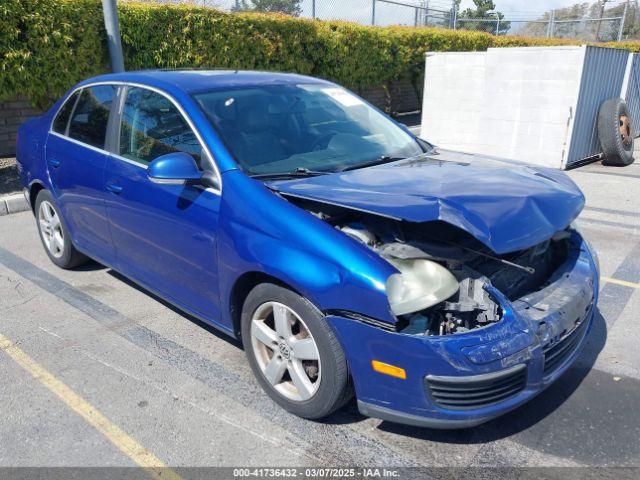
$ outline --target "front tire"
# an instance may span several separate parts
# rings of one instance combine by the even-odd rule
[[[317,419],[327,416],[345,404],[353,395],[353,388],[349,377],[346,360],[340,344],[321,313],[316,307],[303,297],[283,287],[268,282],[255,287],[246,298],[242,312],[242,340],[249,363],[257,379],[270,398],[292,414],[309,419]]]
[[[64,269],[70,269],[80,265],[86,262],[88,258],[76,250],[72,243],[67,227],[51,193],[46,190],[41,190],[38,194],[35,205],[35,212],[39,234],[46,253],[54,264]]]

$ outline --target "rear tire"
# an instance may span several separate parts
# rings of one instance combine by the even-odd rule
[[[49,191],[43,189],[38,193],[35,204],[35,213],[38,230],[45,251],[53,263],[64,269],[70,269],[80,265],[88,261],[88,257],[76,250],[71,241],[71,237],[58,207],[57,206],[53,197]]]
[[[599,109],[598,118],[598,133],[603,153],[603,164],[615,166],[626,166],[631,164],[634,160],[633,156],[634,148],[634,132],[629,113],[626,104],[622,99],[616,98],[604,101]]]
[[[319,419],[330,414],[344,405],[353,397],[353,391],[343,350],[323,315],[311,302],[290,290],[271,283],[257,285],[248,295],[242,309],[242,339],[246,355],[255,376],[269,397],[290,413],[309,419]],[[303,350],[301,342],[305,344]]]

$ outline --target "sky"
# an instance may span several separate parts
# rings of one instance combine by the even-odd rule
[[[520,12],[541,12],[557,8],[565,7],[580,2],[577,0],[538,0],[534,1],[514,0],[494,0],[497,10],[505,12],[509,11]],[[462,9],[473,6],[473,0],[462,0],[461,5]]]

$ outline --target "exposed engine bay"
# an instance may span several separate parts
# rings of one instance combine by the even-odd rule
[[[500,321],[503,315],[502,309],[484,286],[492,286],[509,299],[514,300],[543,288],[553,273],[567,259],[569,231],[561,231],[549,239],[530,248],[501,255],[497,254],[463,230],[441,221],[418,223],[406,222],[318,202],[296,198],[289,199],[350,237],[362,243],[397,268],[401,274],[392,275],[387,282],[387,292],[393,312],[398,320],[396,330],[403,333],[421,335],[444,335],[468,332]]]

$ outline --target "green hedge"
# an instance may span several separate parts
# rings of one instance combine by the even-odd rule
[[[296,72],[330,79],[354,89],[376,86],[387,86],[396,79],[408,78],[416,85],[421,82],[426,51],[484,50],[493,46],[553,45],[576,43],[567,41],[516,37],[498,37],[479,32],[403,27],[372,27],[343,22],[324,22],[278,15],[248,14],[230,14],[207,8],[129,3],[119,4],[119,14],[127,69],[195,67],[259,69]],[[107,70],[108,59],[100,0],[1,0],[0,5],[0,99],[23,94],[38,106],[44,107],[79,80]],[[640,51],[640,42],[627,42],[616,46]]]
[[[101,15],[101,4],[99,0],[56,1],[52,0],[0,0],[0,99],[20,95],[25,96],[38,106],[45,106],[79,80],[106,70],[107,60],[106,44],[104,40],[104,26]]]
[[[230,14],[210,9],[179,6],[169,8],[127,3],[120,7],[123,46],[128,69],[159,67],[169,68],[202,66],[209,67],[270,70],[294,72],[331,79],[355,89],[386,84],[401,77],[417,77],[422,74],[426,50],[469,50],[486,49],[491,43],[491,36],[483,33],[397,27],[380,28],[344,22],[326,22],[295,18],[283,15],[249,14]]]

